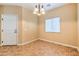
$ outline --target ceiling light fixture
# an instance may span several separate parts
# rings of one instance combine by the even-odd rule
[[[45,14],[45,10],[43,5],[42,4],[39,4],[35,5],[35,10],[34,8],[33,14],[35,14],[39,16],[43,14]]]

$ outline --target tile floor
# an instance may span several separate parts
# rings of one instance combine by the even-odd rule
[[[36,41],[31,43],[30,43],[26,45],[20,46],[4,46],[0,47],[0,56],[79,56],[79,51],[78,53],[76,49],[63,46],[51,43],[39,40]]]

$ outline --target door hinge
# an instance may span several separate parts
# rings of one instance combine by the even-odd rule
[[[3,17],[2,20],[3,22]]]
[[[3,44],[3,41],[2,42]]]
[[[2,31],[3,33],[3,30]]]

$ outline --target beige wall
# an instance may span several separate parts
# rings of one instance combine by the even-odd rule
[[[39,17],[40,19],[39,23],[40,21],[39,26],[40,35],[39,35],[41,39],[50,40],[48,41],[53,41],[66,44],[74,46],[77,46],[77,25],[76,27],[77,23],[76,25],[77,21],[77,10],[76,12],[77,8],[77,4],[67,4],[67,5],[57,8],[48,12],[47,12],[45,16],[41,16]],[[59,16],[61,19],[61,32],[59,33],[46,33],[45,30],[45,25],[44,27],[45,23],[45,19],[50,18],[57,17],[55,16]]]
[[[77,38],[78,38],[77,42],[78,41],[78,48],[79,48],[79,4],[77,4],[78,9],[77,9]],[[79,50],[79,49],[78,50]]]
[[[1,15],[1,9],[2,6],[0,6],[0,15]],[[1,33],[0,34],[0,45],[1,43]],[[1,30],[1,28],[2,27],[0,27],[0,32]],[[0,19],[1,20],[1,17],[2,16],[0,16]],[[0,25],[1,26],[1,21],[0,22]]]
[[[77,23],[77,11],[76,10],[77,10],[77,4],[68,4],[68,5],[63,6],[59,8],[57,8],[46,13],[46,15],[44,16],[43,15],[39,17],[39,20],[38,20],[38,17],[32,14],[32,11],[29,10],[25,8],[22,7],[19,7],[19,6],[0,6],[0,14],[3,14],[3,13],[11,13],[11,14],[17,14],[19,16],[19,24],[18,24],[19,25],[19,35],[18,35],[18,38],[19,38],[19,43],[25,43],[33,40],[38,38],[45,39],[50,41],[55,41],[55,42],[64,43],[64,44],[69,44],[69,45],[77,46],[77,41],[79,41],[79,37],[77,37],[79,35],[79,31],[77,36],[77,30],[79,30],[79,26],[78,26],[78,29],[77,29],[77,25],[79,25],[79,23]],[[47,19],[47,18],[52,18],[57,16],[60,16],[61,17],[61,32],[60,33],[47,33],[45,32],[45,29],[44,29],[45,27],[44,27],[44,21],[45,21],[45,19]],[[79,46],[79,43],[78,46]],[[38,22],[40,22],[38,23]],[[38,24],[40,24],[38,25]],[[40,36],[38,37],[38,36]],[[78,40],[77,39],[78,38]],[[77,23],[77,24],[76,24]]]
[[[37,35],[38,32],[37,29],[38,25],[37,20],[38,20],[36,15],[33,14],[33,12],[28,10],[29,9],[23,8],[22,9],[22,36],[23,40],[22,41],[23,43],[33,41],[31,40],[36,40],[37,38],[38,33]]]

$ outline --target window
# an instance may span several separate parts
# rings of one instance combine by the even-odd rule
[[[57,17],[53,18],[45,20],[45,32],[60,32],[60,17]]]

